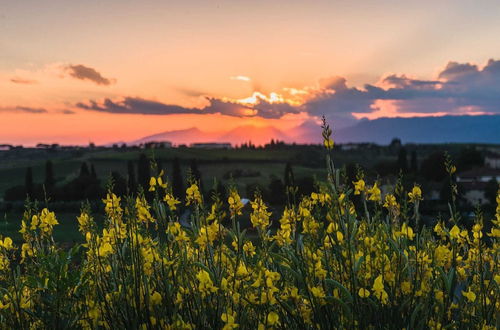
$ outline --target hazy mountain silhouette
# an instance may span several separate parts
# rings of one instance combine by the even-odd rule
[[[291,129],[286,132],[287,134],[293,142],[310,144],[311,143],[322,143],[321,124],[315,121],[311,120],[307,120],[301,124]]]
[[[356,142],[371,142],[381,144],[389,144],[393,138],[398,137],[405,143],[465,143],[469,142],[476,143],[500,143],[500,115],[486,115],[482,116],[458,116],[399,118],[382,118],[374,120],[361,120],[355,125],[347,128],[335,129],[335,123],[329,123],[333,129],[334,140],[339,143]],[[285,132],[272,126],[259,127],[248,125],[238,127],[229,131],[213,132],[204,132],[197,128],[191,128],[183,130],[168,131],[148,136],[130,143],[137,144],[155,141],[169,141],[175,144],[186,144],[198,142],[228,142],[235,145],[251,141],[258,146],[268,143],[271,139],[283,141],[290,143],[322,143],[321,126],[317,122],[310,120]]]
[[[169,141],[175,144],[195,143],[200,142],[210,142],[217,141],[217,137],[221,134],[219,133],[215,133],[205,132],[195,127],[186,129],[180,130],[167,131],[144,137],[129,143],[136,145],[149,142],[154,142]]]
[[[335,130],[333,134],[337,142],[372,142],[380,144],[388,144],[395,137],[400,138],[404,144],[412,142],[419,143],[500,143],[500,115],[483,115],[481,116],[454,116],[410,118],[382,118],[374,120],[364,120],[351,127]]]
[[[270,126],[260,127],[249,125],[244,125],[236,128],[220,136],[219,141],[222,142],[238,143],[242,143],[250,141],[256,145],[262,145],[270,142],[271,139],[289,142],[292,142],[293,139],[280,130],[274,127]]]

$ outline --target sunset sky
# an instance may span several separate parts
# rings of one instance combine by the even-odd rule
[[[1,1],[0,14],[0,143],[33,145],[39,142],[70,144],[104,143],[133,140],[164,131],[195,127],[208,132],[229,129],[244,125],[271,126],[286,130],[324,115],[334,127],[348,127],[363,118],[429,116],[453,114],[500,114],[500,1],[494,1],[421,1],[226,1],[138,1],[110,0],[62,1],[19,1]]]

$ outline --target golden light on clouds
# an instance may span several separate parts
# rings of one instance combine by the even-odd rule
[[[252,79],[246,76],[240,75],[236,75],[238,76],[231,76],[230,79],[232,80],[236,80],[248,82]]]

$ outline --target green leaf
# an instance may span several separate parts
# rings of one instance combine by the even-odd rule
[[[340,283],[339,282],[332,279],[325,279],[325,283],[330,287],[338,288],[341,292],[343,297],[347,300],[348,303],[352,303],[353,302],[353,298],[350,292]]]

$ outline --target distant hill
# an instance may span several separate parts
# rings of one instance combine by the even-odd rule
[[[136,145],[145,143],[150,142],[154,142],[169,141],[175,144],[195,143],[204,142],[211,142],[216,141],[220,133],[213,133],[203,132],[197,128],[193,127],[192,128],[180,130],[168,131],[148,136],[142,138],[128,143],[129,144]]]
[[[351,127],[340,129],[334,132],[335,140],[339,142],[372,142],[380,144],[389,144],[392,139],[396,137],[400,138],[404,143],[500,143],[500,115],[484,115],[480,116],[455,116],[408,118],[382,118],[374,120],[364,120]]]
[[[219,142],[242,143],[250,141],[256,145],[262,145],[270,142],[271,139],[289,142],[291,142],[293,139],[288,136],[283,132],[276,128],[271,126],[259,127],[248,125],[238,127],[220,136]]]
[[[206,142],[230,143],[234,145],[251,141],[253,143],[257,145],[269,143],[268,142],[272,139],[289,142],[292,142],[291,138],[277,128],[270,126],[259,127],[250,125],[244,125],[228,131],[212,132],[206,132],[194,127],[189,129],[181,130],[168,131],[148,136],[128,143],[136,145],[153,141],[158,142],[165,141],[169,141],[177,145],[180,144],[186,144]]]
[[[400,138],[403,143],[500,143],[500,115],[484,115],[482,116],[453,116],[409,118],[382,118],[374,120],[363,120],[348,128],[335,129],[335,123],[330,123],[333,128],[333,136],[335,141],[339,143],[355,142],[371,142],[379,144],[389,144],[393,138]],[[154,141],[169,141],[175,144],[187,144],[199,142],[227,142],[236,145],[250,141],[258,146],[268,143],[271,139],[283,141],[290,143],[322,143],[321,128],[317,122],[310,120],[285,132],[272,126],[259,127],[248,125],[238,127],[229,131],[213,132],[204,132],[195,127],[183,130],[168,131],[148,136],[129,143],[130,144],[139,144]]]

